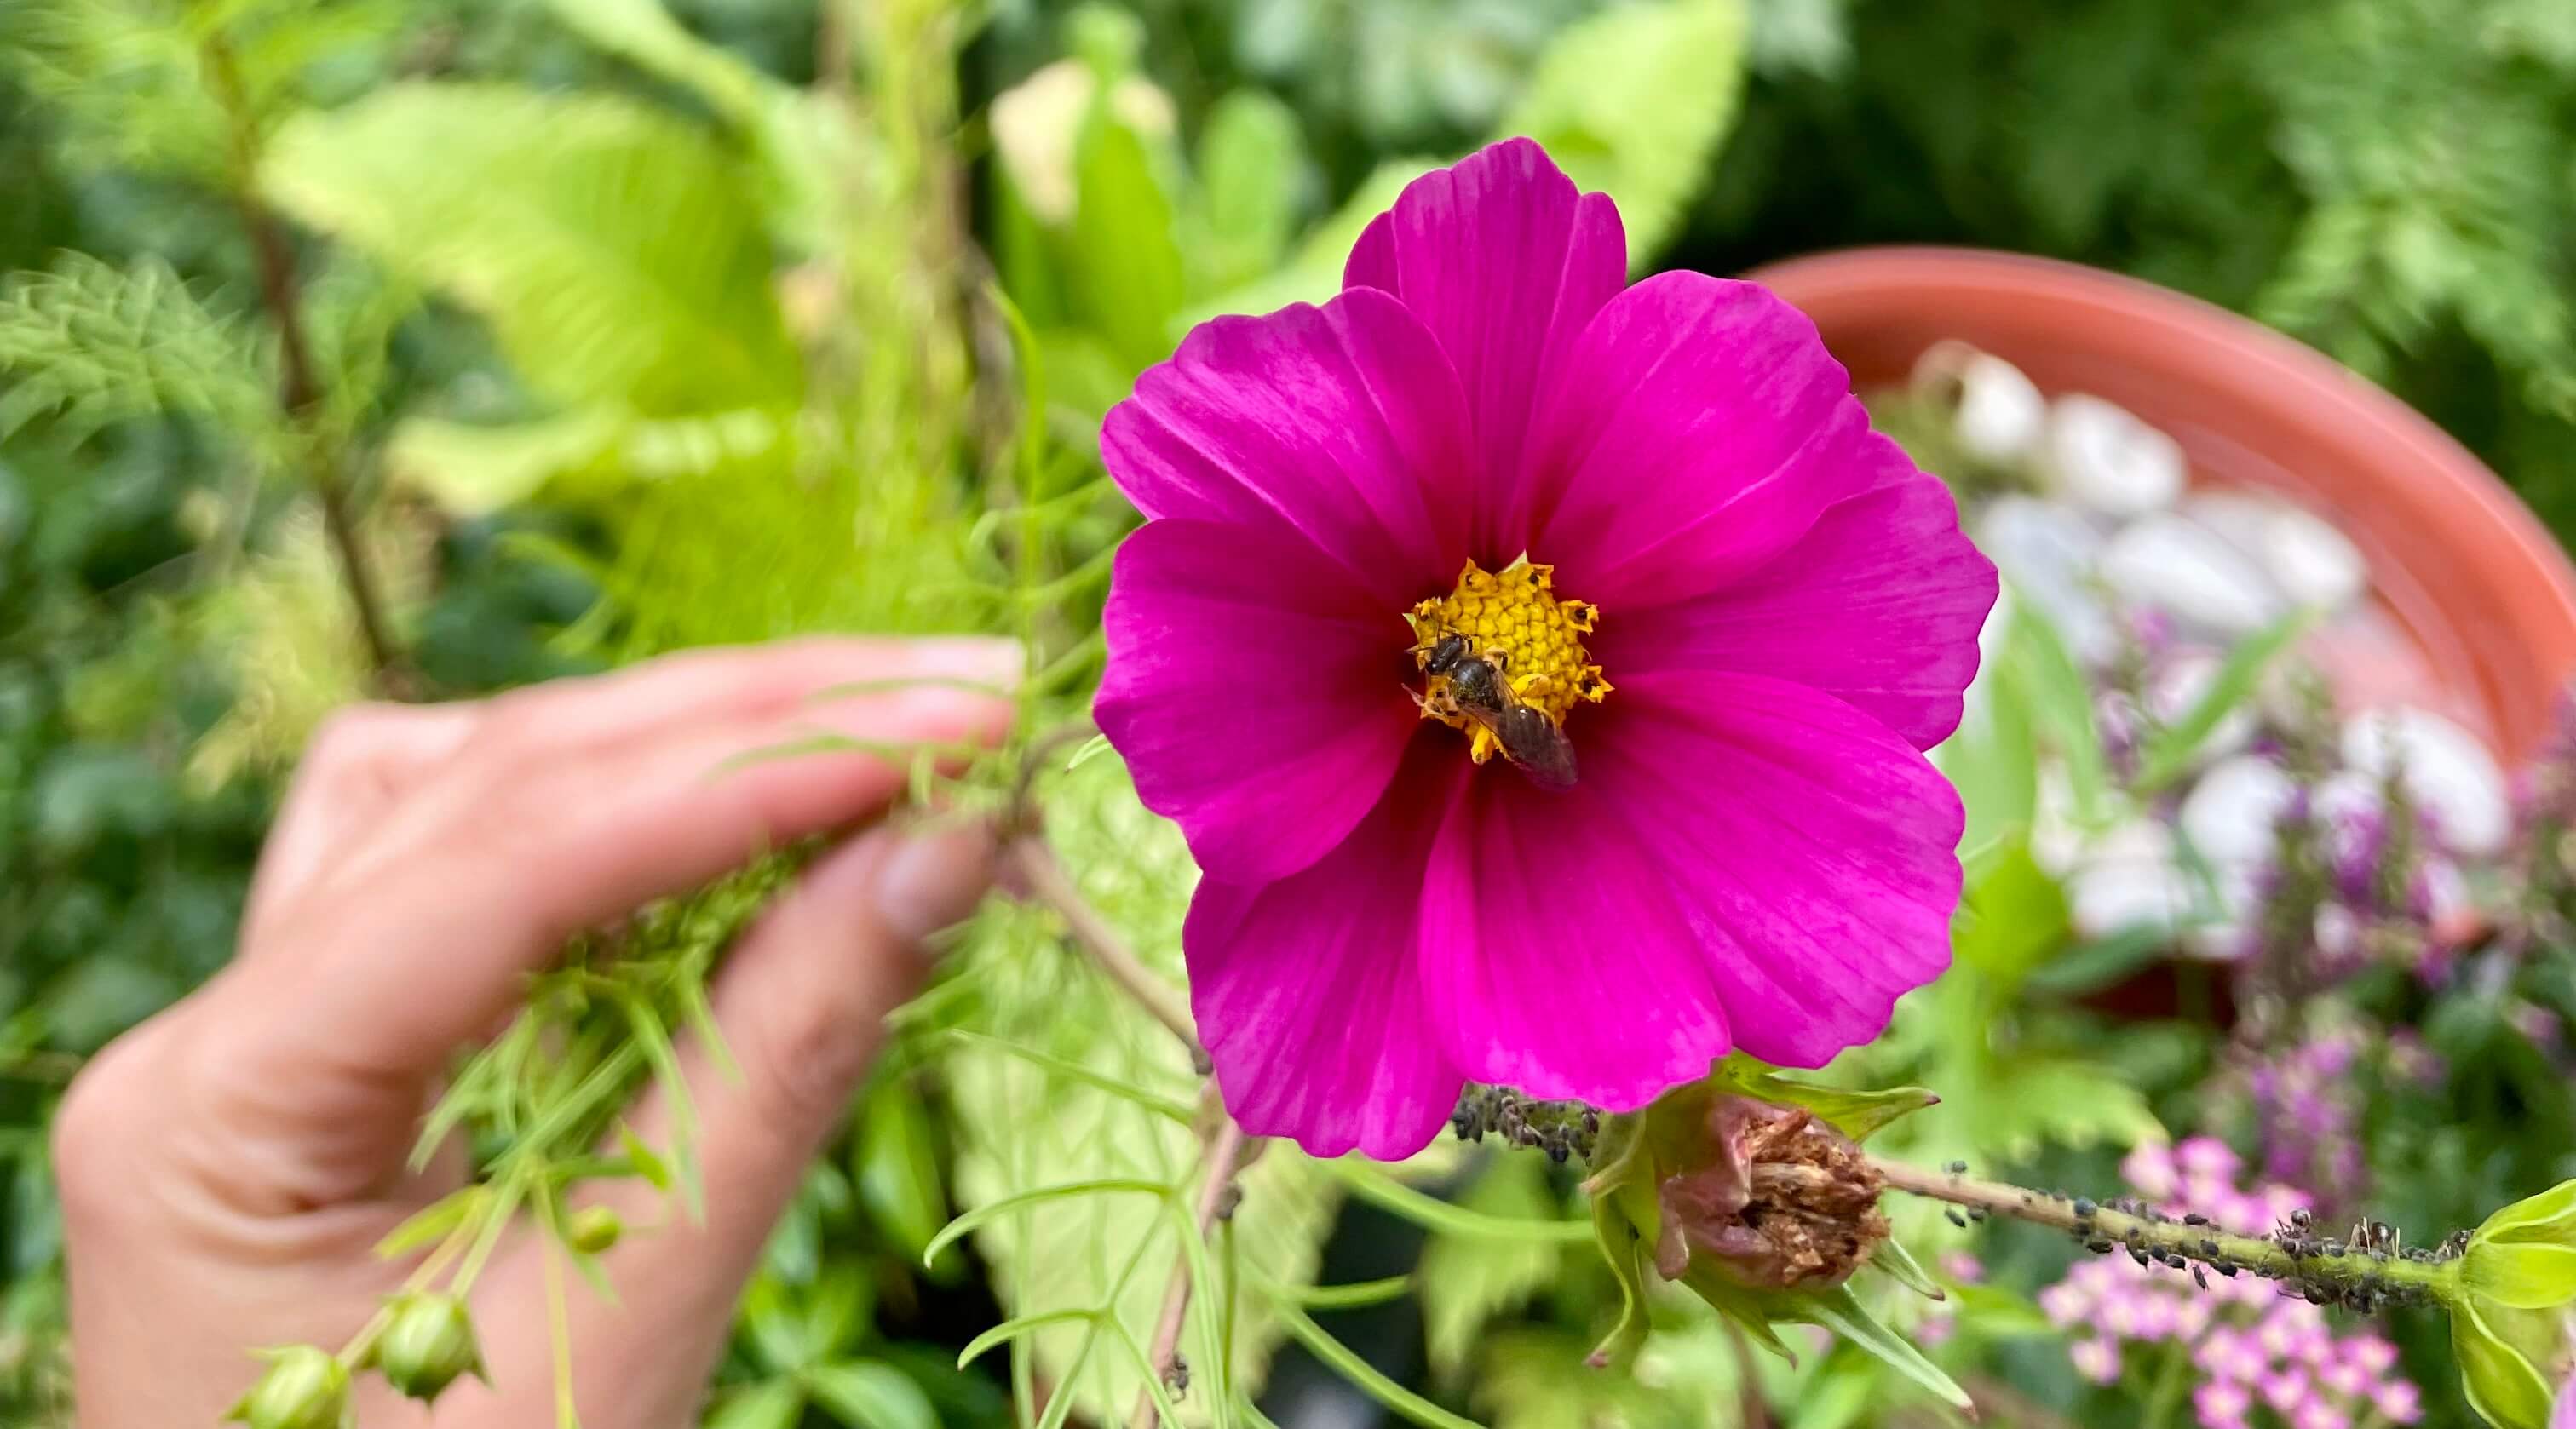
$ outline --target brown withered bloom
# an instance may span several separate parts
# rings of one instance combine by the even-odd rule
[[[1711,1099],[1707,1113],[1709,1160],[1666,1177],[1657,1190],[1663,1218],[1655,1251],[1656,1269],[1667,1279],[1680,1279],[1695,1262],[1749,1289],[1828,1288],[1849,1278],[1891,1232],[1878,1206],[1883,1180],[1854,1141],[1804,1109],[1728,1094]]]

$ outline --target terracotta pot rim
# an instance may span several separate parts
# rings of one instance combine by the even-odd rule
[[[2212,303],[2133,277],[2055,259],[2006,251],[1934,245],[1881,245],[1837,249],[1766,264],[1746,274],[1815,316],[1831,347],[1878,329],[1916,333],[1928,315],[1950,309],[2002,323],[2049,346],[2103,360],[2135,356],[2140,378],[2202,393],[2236,393],[2232,413],[2207,412],[2213,429],[2244,445],[2272,450],[2323,449],[2322,466],[2302,473],[2319,484],[2414,516],[2409,542],[2424,559],[2397,564],[2435,587],[2470,579],[2503,601],[2483,618],[2450,611],[2447,630],[2416,632],[2492,647],[2503,632],[2472,628],[2496,619],[2527,639],[2523,662],[2531,674],[2554,684],[2567,675],[2576,642],[2576,564],[2532,511],[2468,449],[2403,402],[2312,347]],[[2528,753],[2539,712],[2490,707],[2511,754]],[[2469,693],[2485,704],[2503,693],[2491,687]],[[2205,399],[2200,410],[2232,404]],[[2000,355],[2023,361],[2007,344]]]

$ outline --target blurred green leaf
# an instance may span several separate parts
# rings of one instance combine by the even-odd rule
[[[1149,159],[1142,139],[1097,105],[1078,141],[1076,160],[1077,199],[1070,235],[1071,297],[1089,326],[1103,334],[1131,375],[1170,354],[1170,329],[1184,299],[1183,263],[1175,235],[1173,205]]]
[[[1645,0],[1613,7],[1565,29],[1551,41],[1524,93],[1499,126],[1497,136],[1525,135],[1538,140],[1582,189],[1606,191],[1617,203],[1627,232],[1632,267],[1642,268],[1672,235],[1736,114],[1742,87],[1747,16],[1741,0]]]
[[[794,1380],[780,1379],[748,1388],[723,1401],[705,1421],[705,1429],[794,1429],[804,1409],[804,1391]]]
[[[850,1429],[939,1429],[940,1419],[922,1389],[900,1370],[882,1362],[855,1361],[819,1367],[804,1377],[813,1399]]]
[[[1435,1372],[1453,1377],[1471,1363],[1479,1338],[1490,1319],[1527,1301],[1555,1278],[1561,1261],[1558,1243],[1535,1239],[1518,1242],[1434,1234],[1421,1259],[1418,1295],[1423,1307],[1427,1352]],[[1463,1209],[1504,1219],[1544,1220],[1561,1213],[1548,1187],[1545,1164],[1539,1156],[1496,1154],[1457,1202]]]
[[[853,1178],[861,1200],[875,1224],[912,1259],[922,1259],[947,1218],[946,1198],[936,1154],[935,1133],[928,1112],[914,1092],[898,1077],[878,1077],[863,1102],[853,1153]]]
[[[1294,233],[1306,157],[1295,114],[1276,98],[1256,90],[1234,90],[1219,100],[1207,116],[1198,146],[1196,165],[1204,223],[1211,246],[1207,254],[1196,256],[1199,290],[1213,292],[1234,288],[1276,268],[1285,258]]]
[[[792,405],[804,381],[771,285],[771,251],[744,167],[695,128],[657,112],[603,95],[548,95],[496,84],[394,84],[345,109],[301,115],[279,130],[261,178],[269,196],[297,218],[362,247],[386,266],[415,274],[482,315],[528,381],[564,401],[620,403],[652,415]]]
[[[2190,770],[2212,733],[2227,716],[2254,696],[2275,660],[2311,628],[2318,616],[2313,611],[2296,611],[2235,646],[2202,696],[2178,718],[2154,730],[2141,749],[2135,787],[2142,795],[2160,791]]]
[[[2070,909],[2062,888],[2032,857],[2025,843],[2014,842],[1998,858],[1982,864],[1979,877],[1966,896],[1966,922],[1953,938],[1956,951],[1964,962],[2011,989],[2061,947],[2070,929]]]

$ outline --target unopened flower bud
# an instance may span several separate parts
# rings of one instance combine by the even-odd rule
[[[425,1403],[433,1401],[449,1385],[467,1373],[482,1377],[483,1367],[470,1314],[462,1299],[449,1295],[406,1293],[391,1302],[391,1319],[373,1351],[373,1363],[395,1390]]]
[[[622,1236],[622,1221],[615,1211],[605,1206],[589,1206],[576,1211],[569,1217],[566,1228],[566,1238],[574,1250],[595,1256],[613,1247]]]
[[[2568,1375],[2570,1355],[2566,1312],[2576,1303],[2576,1181],[2500,1209],[2468,1237],[2460,1254],[2452,1314],[2453,1346],[2467,1397],[2480,1414],[2499,1429],[2543,1429],[2551,1414],[2550,1386]]]
[[[258,1429],[339,1429],[347,1420],[349,1379],[347,1368],[332,1354],[314,1346],[294,1346],[263,1352],[270,1366],[248,1393],[224,1417]]]

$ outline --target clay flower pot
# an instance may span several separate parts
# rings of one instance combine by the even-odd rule
[[[2090,392],[2125,407],[2181,443],[2196,483],[2277,491],[2336,523],[2369,560],[2375,601],[2439,688],[2388,693],[2445,711],[2486,735],[2509,766],[2532,753],[2551,727],[2556,696],[2576,669],[2576,568],[2527,508],[2470,453],[2396,399],[2312,349],[2217,307],[2146,283],[2074,265],[2000,252],[1906,247],[1853,250],[1788,261],[1749,274],[1807,313],[1861,390],[1904,380],[1918,355],[1938,340],[1957,339],[2016,363],[2045,393]]]

